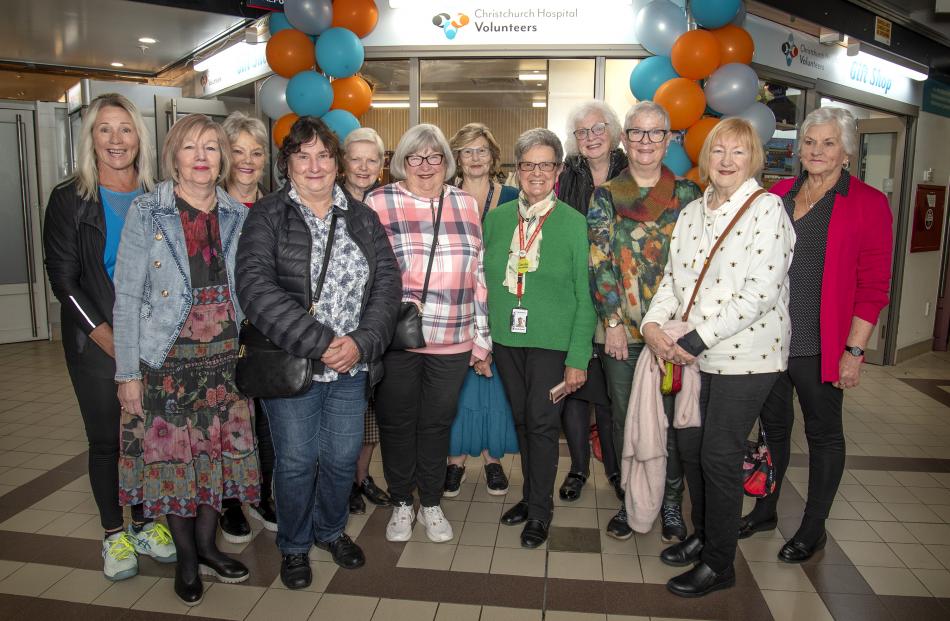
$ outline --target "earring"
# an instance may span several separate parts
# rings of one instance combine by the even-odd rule
[[[848,159],[843,163],[843,167],[845,170],[849,170],[850,166],[850,160]]]

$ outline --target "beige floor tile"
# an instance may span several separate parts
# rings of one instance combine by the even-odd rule
[[[950,544],[950,525],[946,524],[938,524],[906,523],[906,528],[916,537],[919,542],[926,544]]]
[[[938,515],[939,518],[945,522],[950,523],[950,505],[927,505],[931,510]]]
[[[901,568],[905,565],[886,543],[849,541],[837,541],[839,545],[855,566],[894,567]]]
[[[81,440],[67,440],[61,442],[49,450],[49,453],[73,456],[78,455],[88,450],[88,443]]]
[[[846,485],[843,484],[839,486],[838,493],[850,502],[877,502],[876,498],[862,485]]]
[[[36,438],[26,442],[22,442],[19,447],[9,447],[22,451],[36,453],[42,453],[51,452],[49,450],[63,442],[60,440],[54,440],[42,438]]]
[[[917,498],[905,487],[901,486],[871,485],[867,485],[866,488],[874,497],[879,502],[909,503],[918,502]]]
[[[528,609],[499,607],[491,606],[482,606],[482,621],[541,621],[541,611]]]
[[[688,567],[681,568],[668,566],[662,563],[658,557],[640,556],[640,563],[643,582],[654,584],[664,584],[671,578],[681,574],[688,570]]]
[[[447,603],[440,603],[435,617],[435,621],[479,621],[481,614],[481,607],[477,606]]]
[[[941,483],[929,474],[922,472],[912,472],[892,471],[888,473],[901,484],[905,486],[928,487],[940,487]]]
[[[800,621],[804,619],[811,621],[832,621],[833,618],[817,593],[810,593],[786,591],[762,591],[763,596],[767,603],[775,621]]]
[[[943,523],[943,520],[933,511],[927,506],[921,503],[893,503],[885,502],[884,505],[891,514],[900,522]]]
[[[638,559],[628,555],[601,554],[601,557],[604,581],[635,583],[641,583],[644,581],[642,571]]]
[[[457,571],[477,573],[489,573],[494,549],[491,547],[458,545],[451,566],[451,571]]]
[[[552,521],[552,526],[567,527],[592,528],[599,528],[597,510],[593,508],[575,507],[559,507],[555,509]]]
[[[869,521],[868,524],[878,535],[881,540],[890,543],[919,543],[917,539],[907,529],[904,525],[897,522],[887,522]]]
[[[22,463],[22,467],[46,470],[50,470],[57,467],[73,458],[69,455],[59,455],[49,453],[45,454],[35,454],[33,458]]]
[[[760,588],[764,590],[814,592],[815,590],[808,577],[799,565],[777,562],[754,562],[749,562],[749,566],[756,581]]]
[[[189,607],[184,605],[174,593],[174,580],[171,578],[161,578],[140,598],[133,604],[132,609],[183,615],[188,613]]]
[[[70,513],[65,513],[42,528],[37,531],[38,534],[57,536],[67,536],[87,522],[91,519],[89,515]],[[100,525],[100,537],[102,530]]]
[[[950,489],[921,487],[906,487],[920,502],[927,504],[937,504],[950,505]]]
[[[94,515],[98,516],[99,512],[94,498],[90,496],[88,499],[82,502],[71,509],[71,512],[76,513],[84,513],[90,515]]]
[[[500,503],[494,503],[472,502],[465,518],[467,522],[477,522],[498,524],[503,510],[503,505]]]
[[[607,621],[652,621],[649,617],[636,616],[622,615],[613,615],[607,614]],[[654,621],[660,618],[653,618]]]
[[[90,603],[110,587],[112,583],[107,580],[101,571],[96,571],[80,569],[74,569],[44,592],[40,596],[47,599],[63,600],[73,602]]]
[[[148,591],[160,580],[156,577],[138,575],[131,578],[113,583],[92,602],[93,604],[113,607],[130,608]]]
[[[503,503],[513,499],[520,499],[522,496],[522,486],[509,485],[509,489],[507,494],[496,495],[488,494],[487,487],[482,480],[475,488],[471,500],[475,502],[480,502]]]
[[[470,504],[468,501],[454,501],[444,500],[441,504],[445,516],[452,524],[459,524],[465,521]]]
[[[60,580],[71,571],[71,568],[44,564],[26,563],[0,582],[0,593],[29,596],[38,596]]]
[[[950,597],[950,571],[943,569],[914,569],[913,571],[916,576],[925,586],[934,597],[946,598]]]
[[[445,543],[427,543],[410,541],[406,545],[397,563],[397,567],[439,570],[448,570],[451,566],[452,560],[456,551],[456,546]]]
[[[611,537],[607,536],[602,528],[600,532],[601,550],[602,554],[617,555],[638,555],[638,542],[636,538],[632,537],[627,540],[623,541],[618,540]]]
[[[875,530],[871,528],[867,522],[856,520],[826,520],[826,530],[838,541],[880,541],[880,537]]]
[[[63,512],[69,512],[78,505],[92,498],[92,494],[87,492],[83,492],[62,490],[58,490],[30,506],[30,509],[58,511]]]
[[[244,619],[256,605],[266,589],[261,587],[211,582],[205,582],[204,600],[197,606],[190,608],[188,615],[193,616],[240,620]]]
[[[557,611],[549,609],[545,611],[545,621],[606,621],[606,614],[601,614],[565,611]]]
[[[888,545],[894,552],[905,566],[912,569],[944,569],[943,565],[927,549],[923,544],[916,544],[890,543]]]
[[[909,569],[859,566],[857,568],[874,592],[879,595],[914,596],[930,596],[929,592]]]
[[[857,481],[866,486],[899,486],[901,483],[886,471],[856,470],[848,470]]]
[[[766,562],[773,562],[777,560],[777,555],[783,543],[772,539],[757,539],[753,537],[738,541],[739,548],[747,561]]]
[[[459,544],[473,546],[485,546],[494,547],[497,533],[500,527],[498,523],[466,522],[462,528],[458,540]]]
[[[312,592],[268,589],[258,601],[247,617],[245,621],[307,621],[321,597],[321,594]]]
[[[545,573],[545,550],[537,549],[533,550],[508,548],[496,548],[493,555],[490,573],[495,574],[503,574],[524,576],[543,577]]]
[[[857,511],[861,519],[871,521],[896,521],[896,518],[882,504],[876,502],[850,502],[851,506]]]
[[[35,453],[16,451],[5,451],[0,453],[0,466],[16,467],[21,466],[30,460],[37,456]]]
[[[63,513],[56,511],[26,509],[16,514],[0,524],[0,530],[4,530],[28,533],[34,533],[63,515]],[[100,527],[100,537],[102,535]]]
[[[439,603],[419,601],[381,598],[371,621],[433,621]]]
[[[601,554],[591,553],[555,552],[548,552],[548,577],[556,578],[603,581]]]
[[[26,563],[15,561],[0,560],[0,581],[1,581],[16,571],[23,567]]]
[[[950,487],[950,473],[929,473],[931,477],[935,479],[945,487]]]
[[[310,618],[314,621],[371,621],[379,600],[375,598],[333,594],[324,594],[315,608]]]
[[[950,569],[950,545],[925,545],[924,547],[942,564],[944,568]]]
[[[834,519],[864,519],[848,501],[844,500],[836,500],[833,504],[830,511],[829,518]]]

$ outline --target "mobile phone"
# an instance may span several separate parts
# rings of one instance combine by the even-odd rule
[[[566,385],[563,381],[549,390],[549,397],[552,403],[556,404],[567,396]]]

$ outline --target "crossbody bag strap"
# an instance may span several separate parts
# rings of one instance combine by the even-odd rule
[[[319,276],[316,289],[311,308],[311,315],[315,311],[316,305],[320,298],[324,284],[332,252],[338,215],[335,211],[331,217],[322,266],[321,272]]]
[[[710,266],[712,260],[724,240],[738,221],[744,214],[755,200],[761,195],[767,192],[763,189],[759,189],[750,196],[747,200],[740,208],[727,226],[717,240],[706,257],[683,316],[682,321],[687,323],[689,314],[694,303],[702,282]]]
[[[444,195],[445,191],[444,185],[440,194],[437,214],[434,226],[433,239],[427,268],[420,303],[424,306],[426,300],[433,263],[437,245],[443,208]]]

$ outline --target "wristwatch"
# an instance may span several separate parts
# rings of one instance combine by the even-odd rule
[[[606,322],[608,328],[614,328],[621,325],[621,320],[616,315],[612,315]]]
[[[865,355],[865,350],[857,346],[850,346],[846,345],[843,350],[856,357],[861,357]]]

